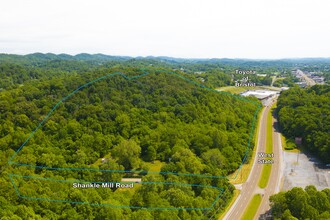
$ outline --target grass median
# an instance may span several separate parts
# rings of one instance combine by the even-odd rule
[[[253,220],[254,217],[258,209],[261,202],[262,198],[260,194],[257,194],[253,196],[252,200],[251,200],[246,208],[244,213],[241,219],[248,220]]]
[[[276,106],[276,102],[271,108],[268,113],[267,118],[267,123],[266,142],[266,153],[267,153],[271,154],[273,150],[273,139],[272,135],[273,131],[273,120],[272,113]],[[258,184],[260,188],[264,188],[267,186],[269,179],[271,171],[272,165],[270,164],[264,164],[263,167],[260,179]]]

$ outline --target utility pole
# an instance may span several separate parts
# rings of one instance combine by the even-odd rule
[[[299,164],[299,156],[300,152],[298,152],[297,157],[297,164]]]

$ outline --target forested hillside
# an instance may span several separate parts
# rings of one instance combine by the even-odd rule
[[[313,186],[308,186],[304,189],[296,187],[286,192],[281,192],[277,194],[270,197],[273,219],[293,220],[298,219],[309,219],[326,220],[330,219],[330,189],[326,189],[319,191]]]
[[[282,92],[279,97],[277,106],[280,126],[285,136],[294,140],[295,137],[302,137],[302,144],[304,148],[316,155],[326,163],[330,163],[330,142],[329,138],[330,134],[330,86],[323,86],[317,85],[307,89],[295,88]]]
[[[258,104],[243,100],[233,96],[212,91],[195,84],[195,76],[176,71],[154,61],[143,62],[138,60],[107,62],[101,65],[78,60],[60,60],[65,66],[59,65],[51,66],[55,61],[41,61],[37,58],[33,58],[34,65],[30,60],[16,63],[9,60],[1,63],[0,120],[0,169],[1,173],[0,204],[0,216],[21,219],[183,219],[207,219],[224,206],[232,195],[233,188],[226,178],[217,178],[232,173],[238,168],[247,152],[248,143],[255,142],[249,139]],[[135,184],[134,189],[72,189],[72,181],[97,182],[119,182],[124,177],[141,177],[143,182],[150,184]],[[154,161],[160,161],[162,165],[156,169],[162,175],[153,173]],[[12,157],[14,164],[8,165],[7,160]],[[22,146],[17,155],[13,153]],[[115,169],[117,172],[102,172]]]
[[[100,54],[80,54],[73,56],[66,54],[61,54],[57,55],[49,53],[47,54],[35,53],[22,56],[18,55],[14,55],[0,54],[0,76],[2,80],[0,85],[0,89],[12,87],[16,83],[20,84],[27,80],[39,79],[42,76],[54,77],[68,73],[80,73],[105,67],[110,68],[122,66],[129,67],[153,66],[159,68],[166,68],[172,71],[177,71],[188,74],[195,78],[197,82],[205,85],[211,88],[216,88],[224,86],[231,86],[235,85],[235,80],[240,80],[245,75],[239,74],[235,74],[236,70],[254,70],[257,74],[248,74],[250,81],[259,85],[270,85],[272,79],[269,77],[277,74],[290,77],[287,73],[291,73],[291,69],[296,67],[294,60],[290,61],[286,60],[259,60],[233,59],[182,59],[167,57],[135,57],[111,56]],[[290,81],[287,77],[284,81],[285,85]],[[266,76],[258,76],[258,74],[266,74]]]

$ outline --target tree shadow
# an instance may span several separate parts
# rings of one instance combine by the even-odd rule
[[[276,118],[276,121],[274,121],[273,126],[273,127],[276,132],[280,132],[280,126],[278,121],[278,117],[277,110],[278,109],[274,108],[271,113],[274,118]]]

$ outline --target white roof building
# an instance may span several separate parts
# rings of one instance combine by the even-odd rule
[[[265,99],[279,93],[280,92],[268,90],[249,90],[247,91],[246,91],[242,93],[241,94],[241,95],[246,97],[247,96],[253,96],[259,99],[260,100]]]

